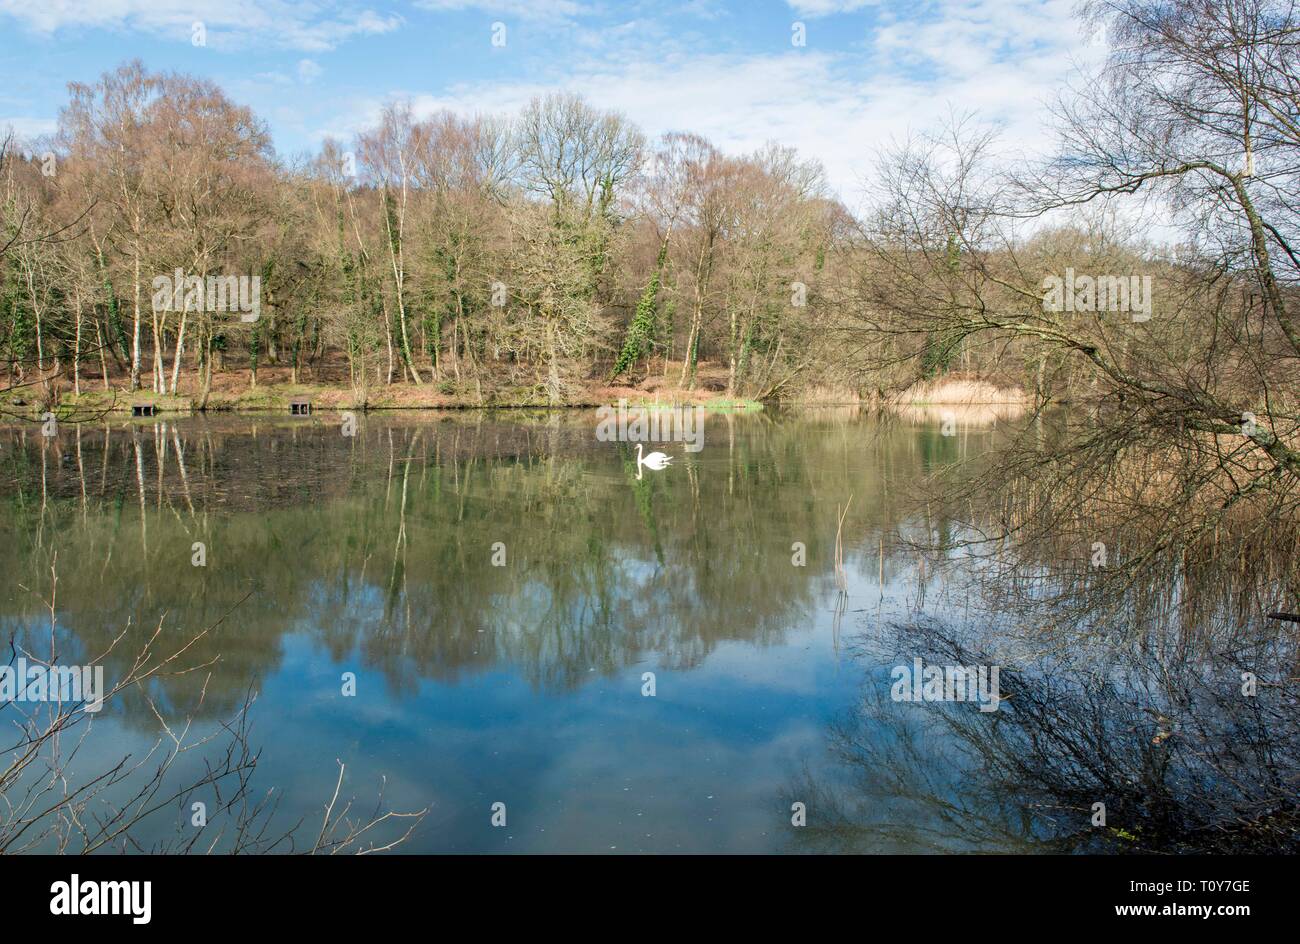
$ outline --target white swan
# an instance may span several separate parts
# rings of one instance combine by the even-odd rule
[[[671,463],[672,457],[662,452],[654,451],[642,457],[643,448],[641,443],[636,443],[637,457],[637,479],[640,480],[642,476],[642,466],[655,470],[662,470]]]

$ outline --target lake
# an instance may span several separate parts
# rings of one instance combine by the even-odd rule
[[[663,442],[672,464],[639,474],[634,444],[598,439],[596,411],[363,414],[349,436],[334,413],[305,418],[236,416],[65,424],[48,437],[34,424],[0,427],[0,626],[31,653],[49,649],[51,587],[60,662],[103,664],[109,685],[128,674],[142,647],[181,652],[148,680],[110,699],[71,764],[84,775],[167,748],[169,732],[211,740],[177,756],[171,777],[199,777],[247,699],[247,799],[274,795],[270,833],[301,827],[278,851],[310,848],[345,764],[337,808],[427,810],[398,849],[415,852],[727,852],[1028,850],[1075,828],[1025,815],[1047,788],[1032,782],[1023,798],[1007,797],[1005,782],[981,781],[988,741],[1013,727],[973,702],[939,705],[896,697],[899,667],[973,661],[930,634],[936,627],[961,626],[987,644],[1000,626],[980,616],[971,581],[979,568],[955,546],[936,569],[914,542],[948,543],[962,528],[930,500],[934,474],[990,448],[997,422],[949,427],[926,416],[878,419],[854,408],[707,415],[701,451]],[[231,815],[229,786],[207,784],[159,805],[134,833],[142,849],[193,835],[192,803]],[[1132,728],[1128,701],[1114,715],[1114,738],[1141,747],[1151,732]],[[382,821],[369,837],[382,846],[413,824]],[[1078,782],[1078,826],[1087,827],[1089,792]],[[105,795],[119,803],[132,795],[123,784]]]

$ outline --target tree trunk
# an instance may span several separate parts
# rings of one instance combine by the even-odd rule
[[[74,395],[80,397],[80,379],[79,375],[81,355],[82,321],[83,323],[80,292],[78,291],[75,297],[75,310],[76,324],[74,342],[73,363]]]
[[[107,365],[107,360],[105,356],[105,345],[103,340],[99,322],[96,319],[96,342],[99,352],[103,386],[106,393],[110,388],[109,377]]]
[[[181,312],[173,360],[173,366],[170,387],[172,395],[176,395],[178,378],[181,363],[187,320],[187,309],[183,306]]]
[[[713,236],[711,233],[702,247],[696,270],[695,287],[695,302],[679,385],[686,389],[693,389],[695,380],[695,365],[699,336],[701,330],[704,299],[706,295],[711,272],[711,255]]]
[[[134,283],[133,336],[132,341],[132,355],[129,390],[133,392],[139,389],[140,381],[141,358],[140,353],[140,311],[141,297],[139,243],[133,249]]]
[[[213,333],[209,324],[205,330],[200,329],[201,342],[205,352],[200,373],[202,386],[198,406],[199,410],[205,410],[211,389],[213,366],[212,337]]]

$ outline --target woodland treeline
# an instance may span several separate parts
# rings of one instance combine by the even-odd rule
[[[243,369],[255,385],[260,365],[288,365],[294,381],[330,357],[347,362],[344,377],[355,388],[404,383],[456,392],[525,388],[556,404],[588,380],[643,379],[654,356],[671,384],[692,388],[701,357],[724,363],[731,392],[767,393],[787,383],[824,305],[815,290],[795,300],[792,284],[815,285],[847,215],[828,195],[819,166],[776,144],[746,156],[726,156],[701,137],[679,132],[651,141],[629,121],[572,95],[547,95],[510,117],[416,116],[405,102],[388,105],[376,125],[349,142],[326,141],[315,156],[290,160],[277,156],[264,123],[203,78],[150,71],[136,60],[88,84],[71,83],[56,135],[18,151],[11,142],[3,164],[5,252],[0,347],[13,381],[63,365],[76,386],[126,376],[126,386],[175,394],[191,374],[200,402],[211,387],[213,371]],[[190,304],[156,312],[151,280],[179,269],[187,276],[238,275],[261,279],[261,318],[252,324]]]

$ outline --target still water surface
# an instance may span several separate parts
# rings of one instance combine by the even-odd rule
[[[888,829],[844,829],[832,821],[830,796],[852,794],[862,766],[845,753],[845,730],[881,749],[897,736],[863,713],[888,694],[890,667],[912,659],[891,628],[914,617],[962,620],[971,601],[930,574],[899,535],[942,537],[949,524],[915,500],[927,474],[983,449],[992,431],[966,428],[944,437],[937,422],[881,421],[840,409],[798,414],[710,415],[698,454],[668,443],[672,466],[638,477],[633,446],[597,440],[595,413],[387,414],[362,416],[355,437],[342,436],[337,418],[210,417],[65,426],[50,440],[35,425],[0,428],[0,621],[5,637],[40,639],[54,563],[58,574],[56,610],[67,661],[101,650],[126,628],[129,635],[105,660],[110,683],[154,626],[174,640],[220,622],[186,657],[204,669],[153,680],[150,703],[131,693],[106,707],[80,762],[90,767],[147,750],[159,735],[158,716],[195,719],[196,732],[213,731],[253,693],[251,744],[261,750],[253,786],[280,796],[277,822],[314,833],[342,761],[348,770],[343,793],[369,809],[382,786],[387,807],[428,811],[404,851],[737,852],[928,850],[945,831],[941,798],[960,792],[964,761],[947,756],[932,771],[903,772],[900,792],[932,798],[865,811]],[[1010,827],[985,840],[982,848],[1020,848],[1035,830]],[[837,585],[834,560],[838,516],[851,497],[843,528],[845,595]],[[158,836],[184,828],[187,814],[177,808],[152,818]],[[807,803],[810,829],[792,827],[791,803]],[[496,802],[506,803],[506,826],[490,823]],[[355,673],[356,696],[343,695],[344,673]],[[193,566],[195,541],[204,544],[206,566]]]

